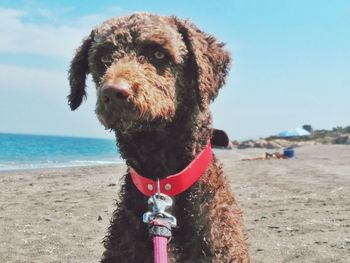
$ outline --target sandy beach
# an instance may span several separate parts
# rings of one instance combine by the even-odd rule
[[[240,159],[264,155],[265,149],[228,150],[219,150],[216,155],[223,163],[226,174],[230,179],[235,193],[244,212],[245,221],[249,234],[253,262],[350,262],[350,146],[336,145],[301,146],[295,149],[297,160],[268,160],[244,161]],[[98,262],[103,250],[101,242],[106,232],[117,195],[120,179],[126,169],[124,165],[105,166],[0,172],[0,262]]]

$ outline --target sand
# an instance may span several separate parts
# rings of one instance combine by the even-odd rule
[[[217,151],[217,155],[222,162],[243,210],[250,241],[253,262],[350,262],[350,146],[318,145],[295,148],[297,160],[275,160],[243,161],[239,159],[261,155],[265,150],[259,149]],[[0,262],[98,262],[103,250],[101,242],[106,232],[114,205],[118,190],[118,182],[125,169],[124,165],[4,172],[0,172]]]

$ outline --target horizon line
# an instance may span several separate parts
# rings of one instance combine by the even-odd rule
[[[34,136],[53,137],[73,138],[90,139],[95,139],[110,140],[114,140],[111,138],[105,137],[81,136],[75,135],[57,134],[48,134],[34,133],[30,133],[14,132],[0,131],[0,135],[3,134],[13,135],[28,136]]]

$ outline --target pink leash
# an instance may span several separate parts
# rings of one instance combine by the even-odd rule
[[[168,255],[167,248],[168,238],[161,236],[155,236],[153,237],[154,255],[154,263],[167,263],[168,261]]]
[[[154,263],[168,263],[168,256],[167,245],[172,236],[172,228],[176,227],[177,221],[175,217],[171,215],[168,211],[172,207],[173,202],[170,196],[163,194],[158,192],[158,194],[152,195],[148,200],[148,204],[152,211],[147,212],[143,214],[143,222],[148,223],[148,228],[149,234],[152,240],[154,249]],[[159,186],[159,180],[158,183]]]

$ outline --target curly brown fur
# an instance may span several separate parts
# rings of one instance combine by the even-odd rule
[[[97,87],[96,115],[105,127],[114,131],[121,154],[128,164],[144,176],[154,179],[177,173],[187,166],[206,145],[211,136],[212,131],[209,104],[217,95],[224,82],[230,62],[230,55],[215,38],[201,31],[191,23],[174,17],[165,17],[143,13],[138,13],[130,16],[109,19],[94,29],[78,50],[72,62],[69,76],[71,87],[69,102],[73,110],[79,106],[85,94],[85,77],[90,72]],[[178,220],[179,227],[174,230],[174,238],[169,247],[170,262],[250,262],[241,212],[219,165],[215,158],[199,181],[188,190],[174,198],[173,213]],[[104,244],[106,249],[101,262],[152,262],[152,248],[148,237],[147,226],[141,220],[143,214],[147,209],[147,198],[136,189],[132,182],[129,172],[124,176],[124,181]],[[104,94],[106,87],[122,81],[129,88],[128,95],[109,103]]]

